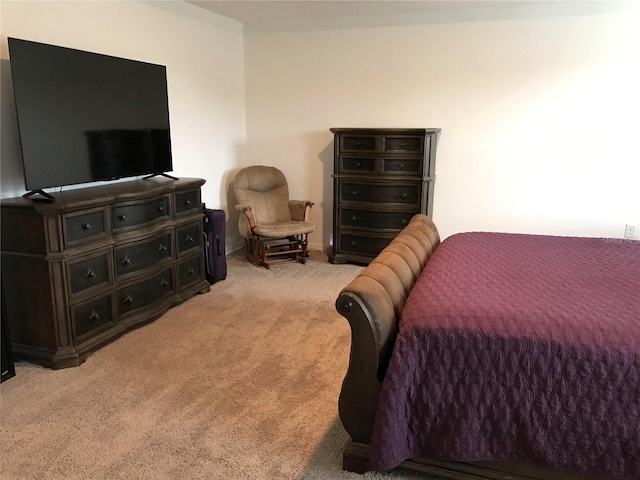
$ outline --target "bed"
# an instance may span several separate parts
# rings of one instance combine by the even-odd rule
[[[360,473],[370,470],[387,471],[400,467],[450,479],[567,479],[640,479],[640,242],[629,240],[472,232],[454,235],[441,242],[436,226],[427,216],[419,214],[338,296],[335,307],[350,323],[352,340],[349,364],[339,399],[339,416],[352,441],[343,452],[343,468]]]

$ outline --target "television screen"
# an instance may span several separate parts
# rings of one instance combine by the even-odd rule
[[[158,174],[172,170],[166,67],[159,65],[13,38],[8,38],[10,63],[17,115],[26,190],[32,190],[149,174]]]

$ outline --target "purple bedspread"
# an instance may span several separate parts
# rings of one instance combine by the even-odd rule
[[[412,457],[466,461],[481,460],[510,460],[536,464],[543,467],[629,479],[640,479],[640,242],[608,239],[558,237],[493,233],[467,233],[451,236],[438,247],[407,300],[402,317],[400,329],[382,389],[372,441],[371,469],[385,471]]]

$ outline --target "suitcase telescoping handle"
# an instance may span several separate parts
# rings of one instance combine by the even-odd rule
[[[207,236],[206,232],[203,232],[204,241],[205,247],[205,267],[207,268],[210,263],[209,253],[210,243],[207,237]]]
[[[220,238],[218,233],[216,233],[215,236],[217,250],[217,254],[218,256],[222,256],[223,254],[221,247],[221,245]]]

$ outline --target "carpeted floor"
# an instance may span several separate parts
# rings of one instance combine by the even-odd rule
[[[337,399],[348,362],[350,334],[347,322],[335,311],[334,302],[339,291],[363,268],[355,265],[330,265],[322,253],[314,250],[307,265],[291,264],[276,267],[271,271],[248,264],[240,253],[228,256],[228,278],[212,286],[212,292],[198,296],[173,309],[155,322],[129,333],[90,356],[82,366],[56,371],[25,363],[16,364],[17,376],[0,385],[0,479],[26,479],[408,479],[417,477],[405,472],[358,475],[341,470],[341,452],[349,440],[337,416]]]

